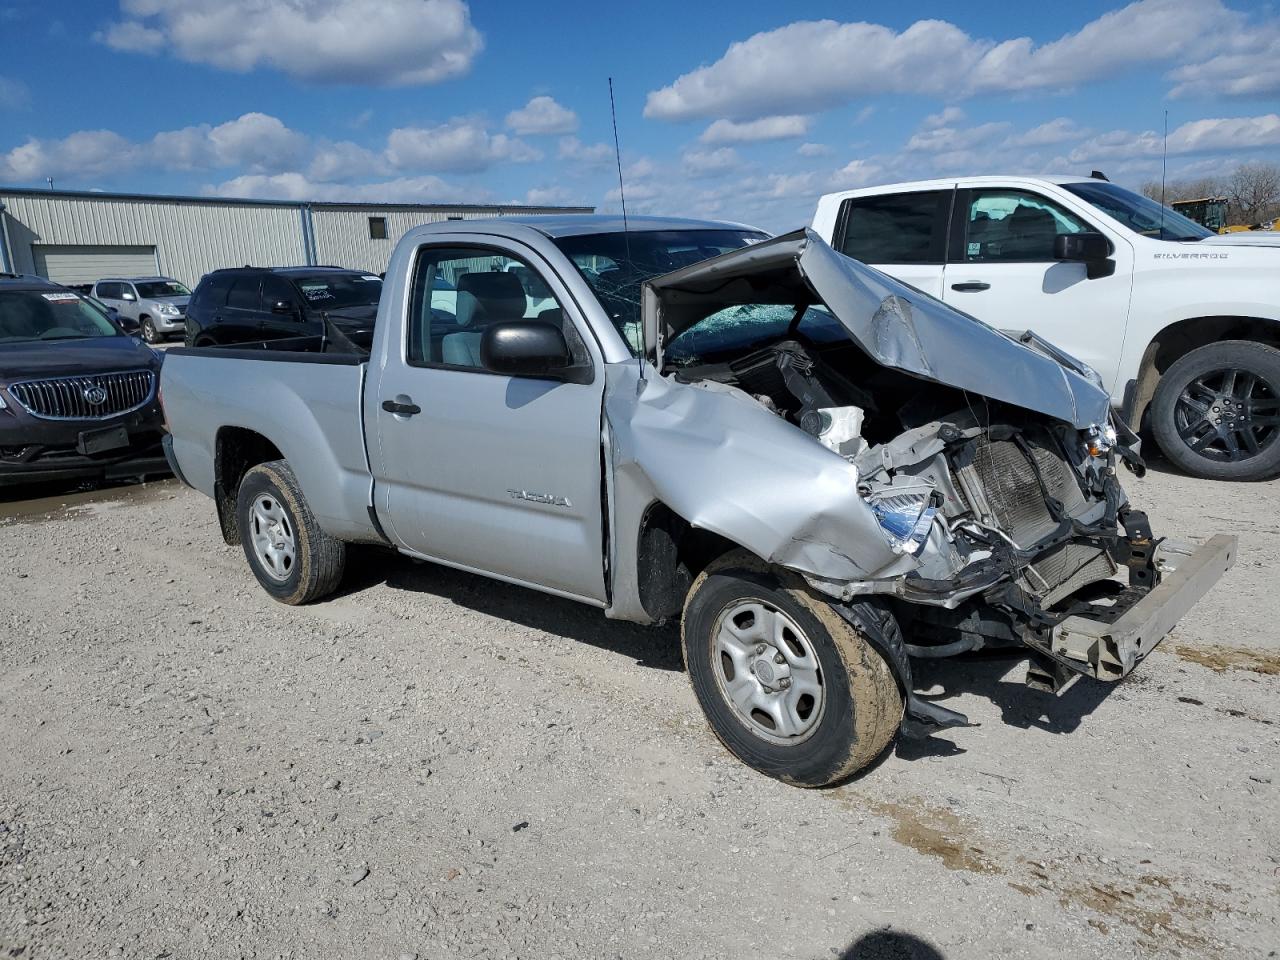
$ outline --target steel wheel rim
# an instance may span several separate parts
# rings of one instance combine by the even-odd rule
[[[1252,459],[1270,448],[1280,437],[1280,390],[1269,380],[1255,372],[1241,368],[1229,367],[1208,372],[1191,380],[1183,389],[1175,404],[1174,417],[1177,434],[1194,454],[1215,462],[1232,463]]]
[[[261,567],[271,578],[282,582],[287,580],[296,567],[296,543],[293,526],[288,515],[276,497],[263,493],[255,499],[250,510],[250,530],[253,549]]]
[[[818,727],[826,705],[825,688],[821,668],[810,639],[790,616],[768,603],[755,599],[739,601],[724,608],[714,624],[710,664],[720,692],[736,720],[757,737],[774,744],[792,746],[806,741]]]

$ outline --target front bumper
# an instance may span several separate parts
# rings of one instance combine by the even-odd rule
[[[1076,672],[1104,681],[1116,681],[1130,673],[1160,642],[1183,616],[1210,590],[1234,563],[1238,542],[1235,536],[1218,534],[1199,546],[1163,540],[1156,549],[1154,565],[1161,573],[1160,582],[1129,605],[1119,604],[1095,614],[1068,616],[1052,629],[1047,652],[1054,659]]]
[[[184,332],[186,325],[186,319],[185,315],[180,315],[175,317],[171,316],[157,315],[153,314],[153,321],[155,329],[159,332],[168,333]]]
[[[111,480],[141,476],[166,475],[171,472],[163,451],[159,435],[133,437],[130,447],[105,455],[84,455],[67,448],[28,447],[29,452],[39,454],[27,459],[0,457],[0,487],[20,485],[41,482],[84,479]]]

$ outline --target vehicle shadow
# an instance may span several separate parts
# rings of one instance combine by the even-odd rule
[[[670,671],[684,671],[677,624],[655,628],[606,619],[598,608],[433,563],[417,562],[388,550],[359,546],[349,554],[347,575],[338,596],[344,596],[383,583],[393,589],[432,595],[469,610],[632,658],[640,666]]]
[[[935,946],[921,938],[906,932],[885,927],[863,935],[838,954],[839,960],[945,960],[944,954]]]
[[[1070,734],[1116,690],[1118,684],[1098,682],[1081,676],[1058,695],[1030,688],[1024,684],[1026,654],[1017,650],[995,650],[944,660],[913,660],[914,685],[919,699],[958,709],[953,699],[962,694],[972,694],[990,701],[1001,710],[1001,723],[1021,729],[1036,729],[1055,734]],[[941,730],[923,738],[899,737],[894,746],[894,756],[907,760],[952,756],[965,752]]]

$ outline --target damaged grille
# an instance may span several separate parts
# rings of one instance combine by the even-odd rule
[[[1021,547],[1028,548],[1058,528],[1042,493],[1041,480],[1049,495],[1060,502],[1067,516],[1077,516],[1088,506],[1071,468],[1049,439],[1024,436],[1041,479],[1022,449],[1013,440],[991,440],[983,436],[976,440],[971,459],[956,471],[976,513],[987,523],[1001,530]],[[1022,588],[1035,596],[1047,608],[1087,584],[1112,577],[1117,569],[1109,554],[1092,543],[1070,541],[1054,549],[1023,570],[1017,581]]]

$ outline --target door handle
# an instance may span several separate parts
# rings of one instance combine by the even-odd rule
[[[417,405],[412,403],[404,403],[393,400],[384,400],[381,405],[384,411],[400,416],[412,416],[421,412],[421,408]]]
[[[973,281],[956,283],[951,285],[951,290],[959,292],[980,292],[990,289],[991,285],[986,282]]]

